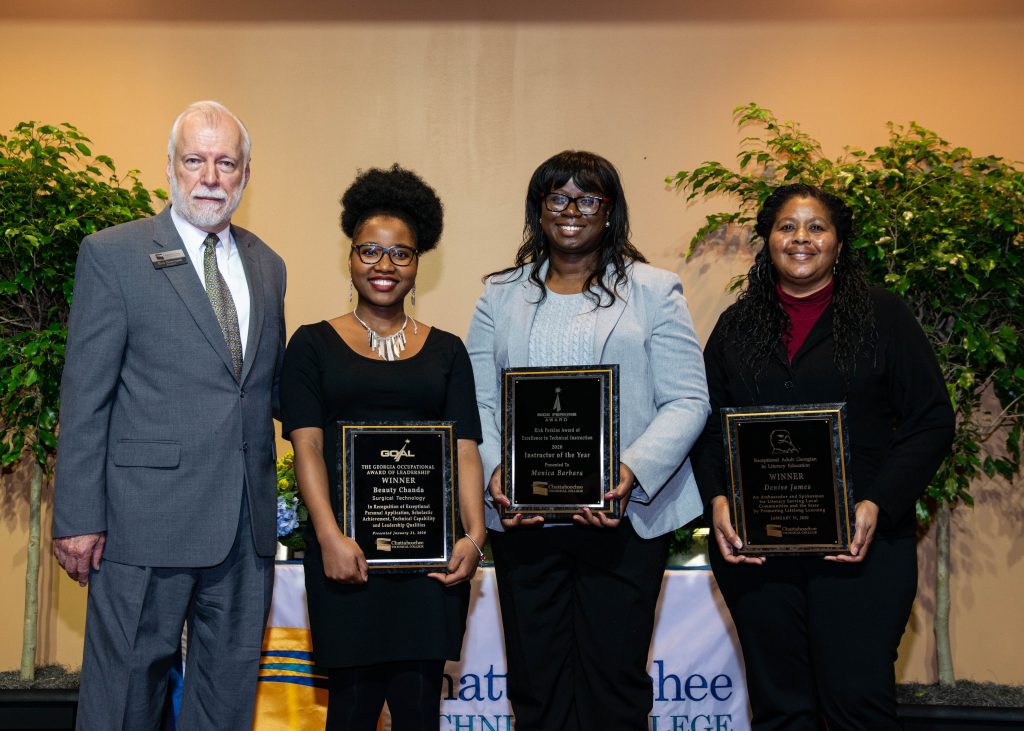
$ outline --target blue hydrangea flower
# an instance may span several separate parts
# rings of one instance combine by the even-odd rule
[[[298,499],[294,498],[290,501],[283,497],[278,497],[277,502],[277,537],[280,538],[288,535],[294,531],[299,525],[296,509]]]

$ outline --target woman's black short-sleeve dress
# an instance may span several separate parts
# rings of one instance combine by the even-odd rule
[[[280,386],[283,434],[302,427],[318,427],[324,430],[324,458],[328,470],[331,503],[336,515],[338,510],[337,452],[339,444],[337,421],[432,420],[455,420],[457,439],[482,439],[472,373],[466,348],[457,336],[432,327],[421,350],[411,357],[389,362],[362,356],[353,351],[327,321],[299,327],[287,346]],[[449,588],[421,574],[371,574],[368,583],[359,586],[341,584],[325,578],[320,549],[311,525],[305,535],[307,547],[304,562],[307,602],[315,661],[322,667],[348,667],[406,660],[459,659],[469,603],[469,583]]]

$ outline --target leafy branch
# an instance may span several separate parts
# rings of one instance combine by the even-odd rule
[[[0,374],[0,464],[7,466],[18,462],[27,448],[47,473],[55,449],[60,380],[77,249],[82,237],[117,223],[152,214],[150,193],[142,186],[134,169],[119,177],[109,156],[92,154],[89,139],[70,124],[52,125],[24,122],[17,125],[9,135],[0,135]]]

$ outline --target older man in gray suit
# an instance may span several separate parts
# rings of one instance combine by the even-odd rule
[[[188,107],[172,125],[167,170],[173,204],[155,217],[116,226],[84,238],[79,252],[63,380],[54,513],[54,552],[63,569],[89,591],[78,721],[79,729],[157,729],[169,672],[186,621],[189,640],[180,729],[249,729],[251,725],[262,634],[272,592],[275,537],[275,448],[272,422],[285,337],[283,310],[285,268],[282,259],[253,234],[229,223],[249,179],[250,138],[242,122],[218,102],[198,102]]]

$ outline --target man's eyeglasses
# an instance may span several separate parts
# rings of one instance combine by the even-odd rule
[[[401,245],[397,245],[386,247],[371,242],[352,246],[363,263],[368,265],[377,264],[386,253],[390,260],[395,266],[402,267],[409,266],[419,253],[411,247]]]
[[[597,213],[603,203],[610,203],[610,198],[602,196],[588,195],[573,197],[558,193],[545,193],[543,196],[547,210],[554,212],[563,212],[571,203],[575,203],[577,210],[584,215],[593,215]]]

